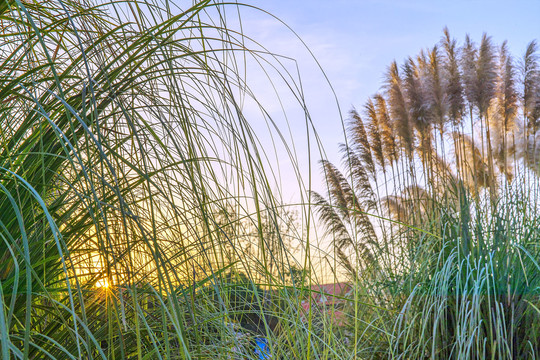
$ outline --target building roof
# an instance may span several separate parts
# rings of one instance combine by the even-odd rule
[[[349,283],[333,283],[329,284],[315,285],[311,287],[312,306],[314,304],[321,306],[326,306],[335,305],[346,301],[342,298],[348,296],[352,288]],[[309,307],[309,299],[302,300],[302,306],[306,311]]]
[[[336,305],[345,303],[346,301],[344,298],[349,296],[352,290],[352,286],[348,283],[332,283],[330,284],[315,285],[311,287],[311,295],[312,299],[310,304],[309,298],[302,301],[301,305],[306,314],[310,311],[310,305],[317,307],[322,310],[332,313],[333,320],[336,325],[344,325],[345,315]]]

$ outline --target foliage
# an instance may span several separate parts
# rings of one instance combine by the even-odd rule
[[[241,20],[226,14],[239,12],[240,4],[230,5],[217,1],[198,1],[185,8],[169,1],[33,1],[5,0],[0,1],[0,255],[0,350],[2,358],[119,359],[229,358],[238,341],[230,327],[231,316],[241,320],[253,311],[244,302],[248,294],[259,295],[260,288],[247,289],[238,297],[224,277],[228,271],[241,272],[271,287],[283,285],[288,264],[295,264],[280,238],[279,225],[290,223],[271,190],[264,159],[255,132],[242,110],[246,102],[258,103],[243,75],[249,60],[281,73],[294,95],[301,99],[301,87],[288,76],[279,58],[242,33]],[[298,314],[299,300],[290,292],[280,318],[288,320],[281,335],[271,335],[271,352],[298,354],[294,347],[300,346],[312,354],[326,353],[334,338],[330,332],[317,339]],[[257,232],[249,239],[259,249],[261,259],[279,259],[281,275],[243,249],[246,221]],[[272,249],[265,248],[265,236],[274,231]],[[216,292],[211,296],[202,290],[209,288]]]
[[[266,336],[273,358],[522,358],[539,356],[538,195],[539,156],[540,76],[536,42],[532,41],[518,67],[504,44],[496,47],[486,35],[477,46],[468,36],[460,48],[446,31],[439,45],[388,69],[383,93],[375,95],[360,112],[351,112],[348,143],[342,145],[346,174],[326,160],[321,164],[328,183],[328,196],[312,193],[316,208],[332,239],[336,256],[354,284],[344,328],[335,323],[335,308],[302,308],[300,301],[310,299],[314,280],[309,239],[272,191],[263,150],[243,109],[245,102],[259,103],[243,76],[250,60],[277,71],[303,107],[302,90],[276,56],[242,33],[241,19],[226,14],[239,13],[242,5],[204,0],[183,8],[169,1],[40,1],[0,0],[0,352],[3,359],[163,359],[254,358],[250,344],[255,333]],[[300,240],[306,242],[305,268],[298,264],[291,251]]]
[[[351,111],[347,144],[342,146],[346,174],[332,164],[323,160],[322,167],[328,183],[328,197],[313,194],[320,218],[326,226],[342,265],[356,285],[354,301],[350,302],[351,330],[354,334],[353,351],[365,357],[382,358],[535,358],[539,355],[538,319],[540,306],[537,280],[538,266],[538,163],[536,147],[540,82],[536,41],[531,42],[518,67],[504,44],[496,47],[486,34],[478,46],[468,36],[460,48],[445,29],[441,43],[406,60],[402,66],[392,63],[388,70],[383,92],[368,100],[362,112]]]

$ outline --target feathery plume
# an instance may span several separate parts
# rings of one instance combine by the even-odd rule
[[[461,178],[468,189],[474,194],[477,195],[480,188],[487,188],[494,187],[493,178],[489,176],[489,167],[480,150],[469,136],[458,132],[453,132],[452,134],[454,141],[456,166],[458,167]]]
[[[387,160],[390,165],[398,158],[396,141],[395,140],[394,131],[389,113],[387,108],[386,101],[382,95],[378,94],[375,97],[377,117],[381,128],[382,145],[384,156]]]
[[[389,195],[381,199],[382,204],[386,207],[390,214],[393,218],[400,222],[404,222],[410,218],[410,212],[408,208],[404,202],[405,202],[402,197],[393,195]]]
[[[369,139],[374,156],[383,170],[384,172],[386,163],[383,149],[382,140],[382,131],[380,122],[378,117],[377,110],[373,102],[372,98],[369,98],[365,105],[365,109],[368,121],[368,131]]]
[[[432,148],[430,149],[431,153],[425,153],[430,150],[423,147],[418,147],[417,150],[420,158],[423,164],[424,168],[431,169],[435,176],[432,176],[433,184],[435,187],[440,188],[445,186],[449,184],[456,183],[457,179],[452,170],[450,165]]]
[[[470,105],[474,104],[476,100],[478,91],[476,88],[477,87],[476,74],[476,66],[477,52],[476,45],[473,43],[468,34],[466,34],[465,42],[461,51],[461,61],[462,75],[465,95],[467,100]]]
[[[497,80],[495,97],[493,103],[493,116],[490,117],[490,123],[492,142],[494,149],[494,158],[501,173],[505,174],[509,181],[513,176],[511,172],[511,162],[514,151],[514,138],[515,122],[517,114],[517,105],[518,95],[515,88],[515,71],[512,62],[512,58],[508,53],[506,41],[500,48],[498,75]]]
[[[351,246],[355,243],[349,233],[347,228],[333,206],[322,196],[316,192],[312,192],[311,194],[316,211],[326,228],[325,236],[329,236],[333,237],[335,246],[342,249]]]
[[[390,66],[387,76],[386,84],[388,96],[388,100],[393,126],[400,141],[400,145],[410,159],[412,155],[414,147],[414,135],[405,96],[403,92],[403,87],[402,80],[400,77],[398,67],[395,61]]]
[[[513,130],[515,123],[515,118],[517,114],[517,98],[518,96],[515,87],[515,72],[513,64],[513,60],[507,49],[507,45],[506,41],[501,46],[499,59],[500,59],[496,90],[496,100],[497,114],[499,115],[502,122],[496,125],[502,127],[499,131],[500,134],[505,134]]]
[[[539,57],[537,53],[538,49],[537,42],[533,40],[528,45],[523,59],[521,65],[521,70],[523,86],[523,93],[522,102],[524,117],[527,123],[528,128],[534,134],[538,129],[540,117],[540,66],[538,62]]]
[[[424,153],[430,153],[433,146],[433,141],[432,126],[433,118],[431,112],[431,104],[428,84],[429,79],[428,60],[423,50],[417,58],[418,66],[410,57],[403,66],[404,78],[404,83],[405,93],[407,97],[409,108],[410,118],[417,131],[419,139],[419,146],[425,150]]]
[[[429,105],[430,118],[439,125],[439,130],[441,134],[444,132],[444,125],[448,106],[446,93],[443,84],[442,74],[441,57],[437,46],[434,46],[429,55],[429,61],[426,68],[427,71],[426,76],[427,80],[424,85]]]
[[[496,73],[495,52],[492,45],[491,38],[484,33],[480,45],[478,52],[478,56],[476,70],[475,102],[481,115],[485,115],[490,105],[490,103],[495,94],[496,78]]]
[[[339,215],[341,219],[354,227],[358,236],[363,239],[365,243],[369,243],[372,245],[377,245],[377,237],[372,225],[366,213],[366,209],[362,207],[357,196],[341,172],[334,167],[334,165],[327,161],[321,161],[326,174],[329,188],[329,199],[333,200],[335,204],[335,212]],[[369,197],[364,201],[370,208],[375,207],[376,203],[373,195],[366,195]],[[351,161],[355,161],[354,156]],[[367,184],[369,188],[369,180]]]
[[[366,169],[370,174],[371,176],[375,177],[376,175],[375,163],[374,163],[371,151],[371,147],[363,121],[357,111],[354,109],[350,111],[349,129],[349,133],[352,138],[352,142],[355,149],[359,152],[361,160],[364,162]]]
[[[349,258],[341,248],[336,248],[336,250],[337,258],[341,261],[341,265],[346,269],[356,282],[358,275],[357,270],[352,264]]]
[[[410,119],[411,122],[419,132],[421,135],[429,127],[430,121],[428,118],[427,107],[427,102],[424,95],[419,72],[418,67],[410,56],[403,66],[403,87],[407,102]]]
[[[366,263],[371,263],[374,258],[371,251],[379,247],[376,234],[370,221],[366,214],[361,211],[354,212],[354,219],[351,223],[355,231],[354,235],[351,235],[347,227],[339,215],[327,200],[316,192],[311,192],[315,207],[319,216],[325,225],[326,229],[326,236],[333,236],[335,248],[343,250],[349,248],[353,249],[359,254]]]
[[[343,161],[349,170],[349,175],[352,180],[355,194],[358,195],[358,200],[367,211],[371,211],[376,209],[376,203],[377,205],[376,197],[370,182],[369,177],[363,163],[358,155],[350,148],[343,144],[340,147],[343,154]],[[358,210],[362,210],[359,206]]]
[[[341,217],[348,221],[350,220],[350,216],[351,200],[354,201],[354,194],[352,189],[343,175],[332,163],[326,160],[322,160],[320,161],[327,182],[329,197],[335,205]]]
[[[465,87],[465,93],[469,104],[476,106],[481,116],[485,116],[495,92],[496,69],[495,60],[495,54],[491,40],[486,34],[483,34],[482,40],[478,49],[467,34],[465,42],[462,52],[462,59],[463,79]]]
[[[463,88],[462,86],[458,60],[459,55],[457,49],[456,40],[451,38],[447,27],[444,31],[443,45],[445,50],[445,56],[443,64],[444,76],[446,80],[446,90],[448,105],[448,111],[450,119],[453,121],[454,125],[460,124],[462,119],[464,103],[463,100]]]

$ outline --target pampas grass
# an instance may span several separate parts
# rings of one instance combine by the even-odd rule
[[[3,359],[229,359],[233,357],[255,357],[254,337],[267,337],[272,356],[340,357],[346,352],[326,315],[318,316],[315,328],[311,311],[301,309],[302,287],[312,283],[310,258],[301,266],[292,252],[305,235],[271,189],[270,173],[255,132],[242,109],[246,102],[258,103],[243,75],[249,61],[267,65],[290,79],[279,58],[242,33],[237,16],[242,6],[209,1],[195,2],[185,9],[170,1],[91,2],[67,1],[31,2],[6,0],[0,3],[2,37],[0,41],[0,352]],[[288,87],[301,99],[300,84],[288,83]],[[293,280],[299,268],[304,277]]]
[[[390,65],[385,82],[385,93],[367,101],[365,121],[356,115],[354,129],[367,128],[367,134],[357,131],[349,137],[351,145],[343,148],[347,176],[340,177],[352,184],[361,180],[362,187],[340,186],[356,192],[351,198],[366,198],[366,189],[374,187],[378,202],[367,215],[372,224],[379,246],[371,245],[371,256],[374,262],[369,271],[364,267],[351,268],[351,258],[343,265],[355,283],[354,300],[348,303],[350,333],[354,334],[355,354],[363,358],[443,359],[498,358],[504,359],[535,358],[539,355],[538,319],[540,294],[535,283],[539,269],[537,249],[538,196],[537,137],[535,112],[538,60],[534,41],[527,47],[519,79],[505,42],[498,48],[485,33],[478,46],[467,36],[461,48],[445,28],[441,44],[410,58],[400,68],[395,61]],[[366,156],[357,156],[349,150],[356,146],[362,149],[370,149],[378,165],[376,174],[355,171]],[[345,221],[336,212],[335,218],[320,217],[329,230],[333,227],[328,221]],[[366,219],[365,212],[349,212],[346,222],[351,223],[353,215]],[[326,207],[334,201],[330,192]],[[354,242],[354,235],[348,235],[350,243]]]

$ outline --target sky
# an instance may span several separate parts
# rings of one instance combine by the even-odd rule
[[[344,141],[342,120],[353,107],[361,110],[367,98],[380,90],[386,69],[394,59],[400,64],[409,56],[415,56],[422,49],[434,46],[441,39],[443,27],[447,26],[451,34],[461,45],[467,33],[478,43],[485,31],[498,46],[507,39],[510,52],[516,57],[522,56],[528,43],[540,37],[540,1],[434,1],[414,0],[402,1],[378,0],[246,0],[248,4],[261,8],[284,22],[292,31],[267,13],[247,8],[242,8],[243,31],[272,51],[296,60],[283,60],[286,68],[293,72],[298,68],[307,107],[312,121],[321,139],[326,157],[336,164],[340,162],[339,143]],[[269,86],[257,71],[248,72],[248,80],[272,117],[282,129],[291,129],[286,139],[294,141],[301,173],[306,182],[308,177],[308,165],[311,164],[313,174],[312,187],[321,192],[324,188],[317,161],[321,156],[311,140],[311,156],[307,155],[306,121],[301,109],[283,84],[275,85],[280,96],[278,101]],[[297,186],[286,186],[294,182],[292,169],[287,167],[284,150],[278,149],[277,161],[282,168],[280,175],[285,201],[297,201],[298,191]],[[254,124],[266,149],[272,146],[265,137],[266,125]],[[281,104],[287,115],[286,123],[283,118]],[[296,37],[293,31],[300,37],[307,47]]]
[[[283,55],[277,58],[290,77],[287,85],[269,66],[265,66],[266,73],[252,63],[247,66],[245,80],[272,120],[281,131],[288,148],[279,141],[276,131],[268,131],[273,125],[262,119],[258,105],[246,100],[243,111],[254,130],[269,160],[268,170],[275,173],[275,191],[281,191],[283,204],[293,204],[306,200],[307,188],[326,195],[325,183],[318,161],[324,157],[343,170],[339,145],[345,141],[343,122],[353,107],[361,111],[368,97],[380,91],[387,68],[395,60],[401,65],[408,56],[416,56],[422,49],[431,48],[439,42],[443,35],[443,29],[447,27],[460,46],[468,33],[477,44],[486,32],[497,46],[507,39],[510,53],[516,58],[521,58],[529,41],[540,38],[540,1],[500,1],[456,0],[452,1],[402,0],[242,0],[250,6],[241,6],[242,33],[265,47],[270,53]],[[318,148],[312,132],[307,135],[305,110],[294,96],[302,93],[311,122],[316,130],[322,147]],[[316,241],[323,250],[329,251],[328,240],[324,238],[322,229],[311,223],[310,232],[317,228],[311,239]],[[296,168],[289,159],[290,152],[295,157]],[[322,277],[332,276],[331,272],[324,270]],[[298,174],[302,177],[303,187],[299,187]],[[297,87],[293,92],[288,88],[291,84]]]

